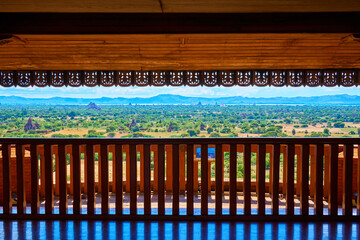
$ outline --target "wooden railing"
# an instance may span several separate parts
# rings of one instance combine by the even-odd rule
[[[83,219],[101,218],[108,219],[208,219],[215,220],[236,219],[240,220],[255,219],[304,220],[308,219],[339,220],[358,218],[360,213],[360,172],[358,138],[197,138],[167,139],[8,139],[0,139],[1,149],[1,160],[2,212],[0,218],[60,219],[64,218]],[[12,206],[16,197],[16,208]],[[281,206],[285,200],[285,209]],[[198,173],[198,162],[201,169]]]

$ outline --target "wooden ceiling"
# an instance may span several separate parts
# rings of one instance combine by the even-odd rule
[[[360,0],[265,0],[100,0],[31,0],[0,0],[0,12],[64,12],[82,13],[98,12],[107,13],[111,12],[124,13],[218,13],[253,13],[276,12],[345,12],[360,11]]]
[[[340,68],[360,68],[360,39],[355,37],[352,33],[336,33],[308,34],[302,33],[282,34],[274,33],[252,34],[165,34],[85,35],[15,35],[0,40],[0,70],[222,70],[245,69],[317,69]]]

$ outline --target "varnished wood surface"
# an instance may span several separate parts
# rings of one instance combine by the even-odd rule
[[[56,1],[34,0],[2,0],[0,3],[1,12],[92,12],[113,12],[132,13],[136,12],[159,13],[182,12],[224,12],[228,13],[245,12],[318,12],[341,11],[348,12],[360,10],[360,2],[356,0],[345,0],[341,1],[333,0],[292,0],[288,1],[276,0],[259,0],[255,1],[237,0],[214,0],[210,1],[202,0],[185,0],[181,1],[173,0],[134,0],[130,1],[126,0],[105,0],[101,1],[93,0],[75,0],[71,1],[61,0]]]
[[[7,70],[147,70],[223,70],[246,69],[302,69],[359,68],[360,40],[350,33],[335,33],[331,34],[321,33],[316,34],[302,33],[283,34],[285,33],[249,34],[153,34],[143,35],[139,34],[107,35],[15,35],[7,39],[0,40],[0,70]]]

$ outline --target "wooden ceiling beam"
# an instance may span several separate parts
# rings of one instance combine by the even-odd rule
[[[3,35],[3,39],[0,39],[0,70],[7,70],[139,70],[196,70],[273,69],[314,69],[349,68],[360,68],[360,38],[352,33],[247,33],[243,34],[129,34],[89,35],[85,34],[69,35],[36,34],[30,35]]]
[[[360,12],[343,12],[341,13],[331,12],[325,13],[233,13],[229,14],[219,13],[133,13],[130,14],[126,13],[0,13],[0,34],[149,34],[153,33],[157,34],[172,33],[360,33]]]

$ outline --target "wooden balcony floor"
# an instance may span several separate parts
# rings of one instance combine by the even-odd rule
[[[126,192],[123,196],[123,214],[126,215],[130,214],[130,194]],[[165,196],[165,215],[172,215],[172,194],[170,193]],[[214,192],[208,197],[208,215],[215,215],[215,195]],[[158,205],[157,194],[151,194],[151,213],[156,216],[158,212],[157,209]],[[194,197],[194,215],[201,215],[201,197],[199,195]],[[137,214],[144,214],[144,202],[143,195],[141,192],[137,198]],[[238,194],[237,199],[237,214],[240,215],[244,214],[243,207],[244,199],[242,194]],[[179,215],[186,215],[186,197],[184,194],[180,194],[180,208]],[[109,214],[115,214],[115,193],[109,193]],[[229,194],[224,194],[222,202],[223,212],[225,215],[229,214]],[[286,199],[280,196],[279,205],[279,215],[286,215]],[[251,214],[257,214],[257,199],[255,191],[251,197]],[[96,202],[95,211],[96,215],[101,213],[101,194],[97,193],[95,197]],[[87,213],[87,204],[86,195],[82,195],[81,210],[82,215]],[[266,207],[266,214],[271,214],[271,198],[267,195],[265,199]],[[295,215],[300,215],[300,200],[296,198],[294,199]],[[72,201],[73,203],[72,195],[69,195],[68,200],[68,214],[73,214],[73,208]],[[54,214],[59,214],[59,199],[55,195],[54,202]],[[309,199],[309,214],[314,216],[314,204],[313,200]],[[329,215],[328,210],[328,201],[323,201],[324,206],[323,211],[324,215]],[[45,201],[40,201],[40,214],[45,214]],[[26,208],[26,213],[31,213],[30,204],[28,204]],[[340,205],[338,211],[338,215],[342,215],[342,210]],[[12,213],[16,213],[17,209],[13,204]],[[353,215],[356,215],[356,209],[354,206],[353,211]],[[2,207],[0,207],[0,213],[3,213]]]
[[[179,239],[258,239],[359,239],[360,232],[360,224],[348,222],[344,223],[330,222],[332,223],[277,223],[269,222],[265,223],[253,222],[166,222],[147,222],[125,221],[12,221],[6,220],[0,222],[0,239]]]

